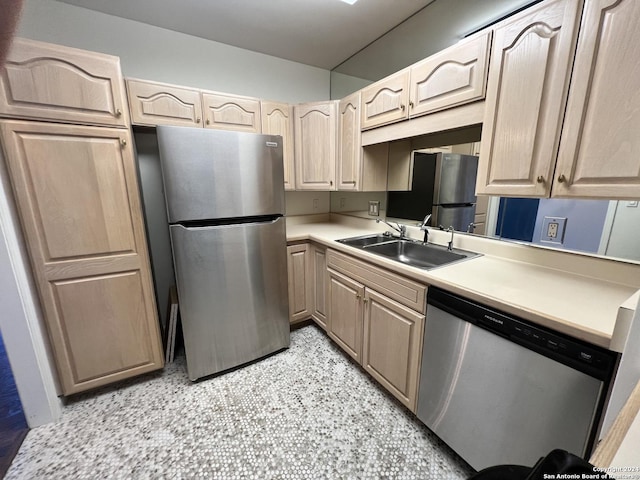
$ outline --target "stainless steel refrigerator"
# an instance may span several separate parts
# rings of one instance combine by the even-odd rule
[[[247,363],[289,346],[286,240],[284,212],[284,187],[281,137],[228,131],[166,126],[158,126],[157,132],[180,309],[189,378],[193,380]]]
[[[427,214],[432,214],[430,225],[446,227],[452,226],[459,231],[466,231],[474,220],[476,199],[475,189],[478,161],[477,156],[443,153],[434,154],[418,152],[414,152],[412,170],[411,191],[388,192],[387,216],[396,218],[422,221]]]

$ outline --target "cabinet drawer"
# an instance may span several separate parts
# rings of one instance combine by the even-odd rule
[[[343,254],[332,250],[327,250],[327,266],[332,269],[344,274],[368,287],[373,289],[406,306],[421,313],[425,313],[426,295],[427,287],[411,280]]]

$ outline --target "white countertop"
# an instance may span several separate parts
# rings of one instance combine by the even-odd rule
[[[627,332],[616,332],[616,326],[622,329],[628,329],[627,322],[616,322],[624,304],[628,310],[629,300],[640,288],[638,284],[613,282],[610,278],[618,278],[609,272],[609,279],[598,278],[598,271],[593,271],[593,276],[585,274],[585,267],[567,271],[567,261],[577,263],[594,261],[577,255],[564,260],[563,270],[549,265],[532,263],[527,250],[524,261],[516,260],[512,251],[504,256],[496,255],[501,248],[514,248],[490,245],[489,254],[430,270],[424,270],[408,266],[362,250],[344,245],[334,240],[383,231],[386,226],[368,221],[360,222],[342,221],[294,224],[287,225],[287,238],[289,242],[302,241],[313,241],[373,263],[429,285],[438,286],[471,299],[555,330],[603,347],[621,351]],[[435,232],[430,238],[437,236],[436,242],[448,239],[442,232]],[[628,265],[618,267],[625,268],[625,279],[629,278]],[[454,242],[456,248],[472,249],[467,243],[461,247]],[[487,241],[463,239],[461,235],[458,242]],[[613,335],[621,340],[612,346]],[[639,269],[637,277],[640,284],[640,266],[633,265]],[[557,252],[547,254],[543,251],[541,255],[558,255]]]

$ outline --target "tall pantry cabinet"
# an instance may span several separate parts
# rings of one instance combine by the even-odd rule
[[[63,395],[69,395],[160,368],[164,365],[152,283],[122,76],[118,58],[16,38],[0,80],[0,115],[22,120],[0,120],[0,131],[4,159],[7,165],[56,364]]]

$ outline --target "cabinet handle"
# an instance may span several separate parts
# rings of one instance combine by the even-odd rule
[[[560,174],[558,178],[558,182],[561,183],[562,183],[566,182],[566,178],[564,174]]]
[[[409,103],[409,107],[412,109],[414,106],[414,104],[411,100]]]
[[[196,123],[200,124],[199,123],[201,122],[201,118],[199,117],[196,118]]]
[[[404,106],[406,105],[402,104],[400,106],[401,111],[404,111],[406,107]]]
[[[329,186],[333,186],[333,181],[330,180],[329,184],[331,185]]]
[[[366,298],[362,301],[366,304],[367,304],[369,300]]]
[[[122,116],[122,111],[120,109],[116,109],[116,110],[115,114],[118,118]]]
[[[211,123],[209,119],[207,119],[206,122],[207,125],[211,125],[209,124]]]
[[[543,184],[545,181],[543,176],[541,175],[537,177],[537,183],[539,183]]]
[[[121,139],[120,142],[122,148],[125,148],[127,144],[127,143],[126,139]]]
[[[356,299],[360,299],[361,297],[361,295],[360,294],[356,294]]]

